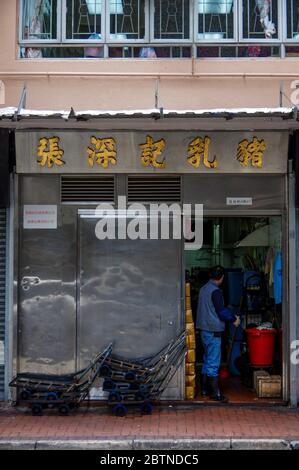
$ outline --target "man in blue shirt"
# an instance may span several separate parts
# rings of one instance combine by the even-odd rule
[[[210,280],[200,289],[197,312],[196,324],[196,328],[199,329],[204,350],[201,387],[202,395],[207,395],[207,389],[209,388],[211,398],[217,401],[224,401],[227,399],[220,393],[218,382],[219,369],[221,361],[221,336],[225,328],[225,321],[232,322],[236,328],[240,325],[240,317],[233,314],[229,309],[224,306],[224,301],[222,292],[220,288],[224,278],[224,268],[221,266],[216,266],[211,269],[210,276]]]

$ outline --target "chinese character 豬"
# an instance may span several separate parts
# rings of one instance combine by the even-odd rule
[[[151,136],[147,135],[146,139],[146,143],[139,145],[142,151],[141,155],[141,159],[142,165],[146,167],[148,166],[152,166],[155,168],[165,168],[166,164],[165,157],[161,162],[157,161],[158,156],[160,156],[165,148],[166,142],[163,138],[155,142]]]
[[[239,143],[237,155],[237,159],[243,167],[248,166],[251,160],[252,167],[261,168],[263,167],[263,156],[266,148],[266,144],[264,140],[259,140],[255,136],[251,142],[245,139]]]
[[[59,146],[60,137],[54,137],[48,138],[44,137],[39,139],[38,156],[41,160],[37,162],[41,167],[45,167],[47,163],[48,168],[52,168],[54,165],[61,166],[66,163],[61,159],[64,153],[64,152]]]
[[[209,160],[209,147],[211,140],[209,137],[205,136],[205,138],[198,137],[188,144],[188,155],[187,162],[195,168],[197,168],[200,166],[201,158],[203,158],[204,165],[208,168],[218,168],[218,162],[215,155],[212,161]]]
[[[93,136],[90,138],[90,142],[95,148],[93,149],[89,147],[87,148],[88,160],[88,166],[93,167],[95,162],[100,166],[104,168],[108,168],[109,164],[116,165],[117,163],[117,158],[116,143],[115,139],[111,137],[100,139]]]

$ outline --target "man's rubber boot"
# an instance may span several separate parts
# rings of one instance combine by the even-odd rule
[[[224,402],[228,402],[228,399],[220,392],[218,382],[218,377],[209,377],[209,382],[211,394],[210,392],[210,398],[215,401]]]
[[[208,378],[206,374],[201,374],[201,395],[204,397],[208,396]]]

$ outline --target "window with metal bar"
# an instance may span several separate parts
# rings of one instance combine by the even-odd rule
[[[66,39],[75,40],[101,40],[102,38],[101,34],[102,0],[66,0]]]
[[[40,58],[75,58],[96,59],[114,57],[141,59],[178,58],[190,58],[193,50],[198,58],[282,57],[297,57],[299,53],[299,0],[20,0],[20,57],[29,59]]]
[[[234,28],[234,0],[198,0],[197,6],[198,10],[197,12],[198,16],[198,41],[204,40],[214,42],[225,39],[233,39],[235,35]]]
[[[110,35],[109,37],[111,41],[118,41],[120,42],[130,40],[137,40],[144,39],[145,35],[145,0],[110,0],[109,3],[110,29]]]
[[[22,10],[22,20],[21,39],[29,41],[37,41],[52,40],[57,38],[57,0],[37,0],[33,1],[23,1]]]
[[[190,39],[190,7],[189,0],[154,0],[154,39],[179,40],[186,40]]]
[[[279,7],[278,0],[243,0],[242,9],[242,19],[243,39],[250,40],[250,39],[262,41],[269,40],[278,39],[280,33],[279,28]]]
[[[287,0],[287,38],[290,39],[299,41],[299,1],[297,0]]]

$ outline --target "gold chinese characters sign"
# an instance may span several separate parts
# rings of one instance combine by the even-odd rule
[[[255,136],[252,141],[248,141],[248,139],[245,139],[239,143],[237,155],[237,159],[243,167],[247,167],[251,163],[252,167],[257,168],[263,168],[263,161],[264,153],[266,149],[266,144],[264,139],[258,140]]]
[[[287,173],[288,132],[200,132],[158,132],[124,131],[120,132],[84,131],[59,131],[16,131],[17,169],[19,173],[140,173],[148,174],[153,173],[208,173]]]
[[[116,165],[117,163],[117,158],[116,143],[115,139],[110,137],[106,138],[98,138],[93,135],[90,139],[90,144],[93,146],[87,148],[88,159],[88,163],[89,167],[93,167],[95,163],[100,166],[104,168],[108,168],[109,164]]]

